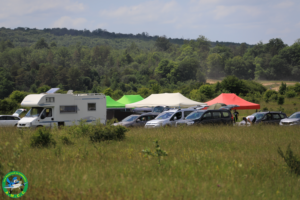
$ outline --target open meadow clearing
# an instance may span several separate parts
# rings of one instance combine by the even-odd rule
[[[23,199],[178,199],[299,199],[300,193],[300,177],[290,172],[286,164],[276,151],[279,146],[285,152],[289,142],[294,153],[300,156],[300,132],[298,127],[258,126],[249,127],[185,127],[152,129],[136,128],[128,130],[125,140],[96,143],[91,143],[88,136],[76,138],[71,135],[68,136],[74,145],[62,145],[61,136],[66,136],[68,130],[51,130],[57,143],[56,147],[42,148],[30,148],[30,137],[35,131],[28,131],[20,132],[14,128],[0,128],[1,162],[4,167],[3,173],[7,173],[10,169],[7,163],[14,163],[15,170],[22,172],[28,179],[29,187]],[[164,157],[159,166],[156,157],[145,158],[141,151],[147,147],[154,150],[153,140],[158,139],[161,149],[168,152],[168,156]],[[2,194],[6,200],[6,195]]]

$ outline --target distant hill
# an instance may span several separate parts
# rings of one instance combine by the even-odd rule
[[[36,43],[38,39],[43,38],[48,42],[54,41],[60,46],[66,46],[75,45],[78,41],[83,45],[91,47],[98,45],[109,45],[115,48],[120,49],[126,48],[129,41],[127,40],[133,41],[142,49],[149,49],[153,48],[154,42],[159,36],[150,36],[147,32],[143,32],[138,34],[125,34],[121,33],[109,32],[104,29],[97,29],[93,31],[85,30],[79,30],[63,28],[46,28],[41,30],[34,28],[20,27],[13,29],[2,27],[0,30],[0,40],[11,40],[15,46],[30,46],[35,43]],[[218,41],[214,42],[211,42],[213,48],[218,44],[228,46],[240,46],[240,43]],[[177,38],[168,38],[171,43],[181,45],[188,41],[188,40]],[[246,44],[249,46],[254,46],[252,45]],[[151,42],[146,44],[147,41]],[[125,41],[126,45],[123,44]]]

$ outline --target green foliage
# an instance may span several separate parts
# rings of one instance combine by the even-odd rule
[[[290,169],[292,173],[294,173],[298,175],[300,175],[300,159],[296,156],[294,154],[292,150],[291,149],[291,144],[289,144],[286,151],[285,156],[281,149],[282,148],[278,147],[277,151],[279,155],[283,158],[287,165]]]
[[[278,98],[277,102],[279,106],[280,105],[283,105],[285,100],[285,99],[283,95],[279,95]]]
[[[115,90],[112,94],[112,98],[116,100],[120,99],[124,94],[121,90]]]
[[[214,87],[211,85],[202,85],[201,87],[200,85],[199,91],[200,93],[205,95],[207,98],[212,99],[214,96]]]
[[[221,83],[222,89],[229,91],[230,93],[241,94],[246,94],[248,92],[246,86],[244,82],[236,77],[231,75],[232,76],[228,76],[224,79],[223,79]]]
[[[168,50],[171,46],[171,45],[170,41],[165,37],[167,36],[161,36],[163,37],[158,37],[156,40],[155,45],[158,49],[164,51]]]
[[[44,38],[42,38],[38,40],[35,45],[35,49],[38,49],[49,48],[47,43],[46,42]]]
[[[286,83],[284,83],[282,82],[279,88],[279,93],[282,95],[284,95],[286,91],[287,87]]]
[[[18,107],[18,102],[16,102],[16,101],[9,98],[6,98],[2,100],[0,98],[0,110],[3,112],[14,112]]]
[[[265,101],[265,102],[269,102],[271,100],[277,100],[278,93],[276,91],[272,90],[268,90],[264,93],[263,98]]]
[[[67,145],[71,145],[75,143],[73,142],[72,142],[70,138],[68,136],[64,135],[60,137],[60,139],[62,143],[62,144]]]
[[[125,139],[125,132],[129,131],[128,130],[126,127],[122,126],[104,126],[99,124],[94,126],[93,127],[93,131],[90,135],[90,141],[93,142],[100,142],[108,140],[121,140]]]
[[[40,94],[40,93],[44,93],[51,89],[51,87],[47,85],[44,85],[42,86],[37,89],[37,93]]]
[[[110,88],[106,88],[108,89],[105,89],[104,94],[107,96],[112,96],[113,92],[114,91]]]
[[[168,153],[160,148],[160,144],[159,146],[157,138],[155,141],[154,139],[155,151],[153,152],[148,148],[147,148],[141,151],[146,155],[144,156],[153,156],[158,158],[158,163],[160,166],[161,162],[161,157],[169,155],[168,154]]]
[[[21,101],[29,94],[26,92],[21,91],[15,90],[17,91],[13,91],[10,95],[9,98],[19,103],[23,102]]]
[[[51,135],[51,130],[48,128],[42,127],[38,127],[34,134],[30,137],[30,146],[33,147],[41,148],[46,147],[56,146],[56,141],[54,139],[52,133]]]
[[[293,89],[289,89],[291,90],[287,90],[285,93],[285,96],[288,98],[292,98],[298,95],[297,94]]]

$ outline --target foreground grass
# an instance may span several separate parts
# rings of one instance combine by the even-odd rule
[[[278,145],[285,151],[289,142],[295,154],[300,155],[300,137],[299,127],[257,126],[251,127],[186,127],[153,129],[135,128],[126,133],[126,139],[122,141],[114,141],[95,144],[90,143],[88,137],[78,138],[72,138],[74,145],[65,146],[59,141],[59,136],[66,134],[64,130],[53,131],[54,137],[58,143],[55,148],[38,149],[29,147],[32,131],[24,132],[23,136],[14,128],[0,128],[0,144],[3,148],[1,162],[4,167],[4,174],[10,170],[6,163],[13,162],[14,149],[18,138],[22,138],[22,152],[20,158],[16,158],[17,170],[25,174],[29,181],[29,189],[23,198],[30,199],[179,199],[299,199],[300,193],[300,177],[290,173],[284,162],[277,152]],[[147,147],[154,149],[153,140],[158,139],[162,149],[168,152],[168,156],[163,158],[161,167],[155,158],[144,158],[141,151]]]

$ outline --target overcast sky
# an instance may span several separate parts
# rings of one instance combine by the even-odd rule
[[[266,43],[272,38],[280,38],[286,43],[290,45],[294,43],[296,39],[300,38],[300,0],[294,0],[195,0],[113,0],[109,1],[97,0],[76,0],[0,0],[0,27],[12,28],[21,27],[37,28],[38,29],[58,27],[63,28],[84,29],[94,30],[98,28],[105,29],[110,32],[123,33],[131,33],[135,34],[144,32],[148,32],[149,35],[165,35],[172,38],[196,39],[199,35],[203,35],[212,41],[216,41],[245,42],[251,44],[255,44],[261,41]]]

